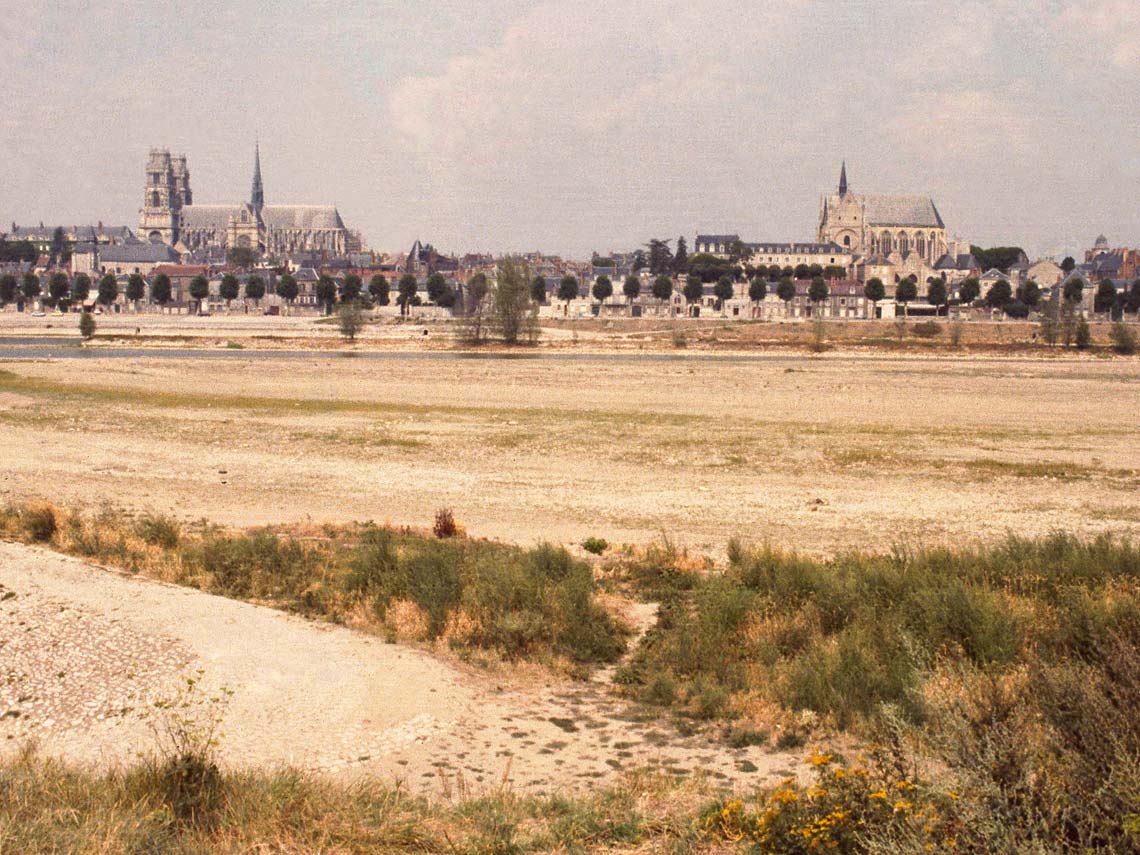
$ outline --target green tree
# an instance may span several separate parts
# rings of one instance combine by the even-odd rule
[[[960,304],[969,306],[980,297],[981,290],[980,282],[977,278],[971,277],[964,280],[959,287],[958,293]]]
[[[233,247],[228,252],[227,259],[230,264],[239,269],[243,269],[247,270],[251,268],[256,259],[256,255],[252,249],[248,247]]]
[[[518,343],[523,332],[529,314],[537,308],[530,297],[530,272],[526,264],[518,257],[510,256],[500,260],[498,267],[492,302],[492,321],[500,336],[506,344],[513,345]],[[578,283],[574,279],[575,289]]]
[[[79,323],[79,331],[81,336],[86,340],[90,340],[94,335],[96,328],[95,320],[90,312],[84,311],[80,314]]]
[[[632,301],[640,295],[641,286],[639,277],[634,275],[630,275],[625,278],[622,289],[628,303],[632,306]]]
[[[653,281],[651,290],[653,297],[662,302],[666,301],[672,296],[673,290],[673,282],[669,276],[663,274],[657,276]]]
[[[808,279],[811,275],[811,269],[809,265],[800,263],[794,267],[794,277],[797,279]]]
[[[790,316],[791,302],[795,299],[797,292],[797,286],[790,276],[784,276],[778,281],[776,292],[779,299],[785,303],[785,314]]]
[[[689,304],[697,303],[702,299],[704,292],[704,284],[699,276],[690,273],[686,278],[686,282],[683,289],[683,295]]]
[[[97,302],[104,307],[108,307],[115,302],[118,296],[119,290],[116,278],[113,274],[107,273],[99,280],[97,295]]]
[[[1061,262],[1061,270],[1067,275],[1073,271],[1076,267],[1076,263],[1073,257],[1068,256]]]
[[[607,275],[601,275],[596,280],[593,286],[592,293],[593,297],[603,304],[613,295],[614,291],[612,280]]]
[[[1013,265],[1022,261],[1026,257],[1021,247],[995,247],[986,249],[976,246],[971,246],[971,253],[985,271],[994,267],[1006,274]]]
[[[18,282],[15,276],[10,273],[6,273],[0,276],[0,308],[14,301],[18,287]]]
[[[821,275],[813,277],[809,286],[808,298],[818,309],[822,303],[826,301],[830,295],[830,290],[826,281]]]
[[[163,307],[172,300],[172,287],[170,277],[164,273],[160,273],[154,277],[151,286],[151,301]]]
[[[134,273],[129,276],[125,292],[125,298],[137,307],[138,302],[145,298],[145,294],[146,284],[144,278],[139,273]]]
[[[53,233],[50,249],[50,260],[53,265],[58,262],[65,263],[71,258],[70,245],[67,240],[62,226],[57,226]]]
[[[1001,309],[1012,300],[1012,288],[1007,280],[1001,279],[994,283],[990,288],[985,297],[987,306],[992,309]]]
[[[1041,289],[1035,281],[1030,279],[1017,287],[1015,295],[1015,300],[1023,304],[1030,309],[1034,308],[1040,303]]]
[[[899,282],[896,287],[895,301],[902,304],[904,308],[904,317],[908,317],[909,309],[909,303],[913,301],[917,298],[917,284],[913,278],[908,277]]]
[[[81,306],[86,302],[89,296],[92,284],[90,277],[85,273],[79,273],[73,279],[71,285],[71,298],[73,302]]]
[[[540,275],[534,277],[531,283],[531,299],[536,303],[541,304],[545,304],[547,299],[547,294],[545,277]]]
[[[34,273],[29,271],[22,276],[21,290],[26,300],[31,301],[40,296],[41,292],[41,286],[39,277]]]
[[[682,274],[687,272],[688,259],[687,244],[684,236],[679,236],[676,243],[676,250],[673,257],[672,272],[675,274]]]
[[[732,279],[727,276],[721,276],[714,286],[713,293],[717,300],[717,308],[723,309],[726,302],[734,296],[734,285]]]
[[[482,312],[484,301],[489,291],[489,288],[486,275],[481,272],[477,272],[469,278],[466,285],[465,304],[466,313],[473,316]],[[476,341],[480,340],[476,336]],[[536,303],[542,301],[536,300]]]
[[[1140,279],[1136,279],[1132,284],[1126,296],[1124,309],[1133,314],[1140,312]]]
[[[357,299],[353,298],[340,303],[337,314],[337,322],[340,333],[343,338],[351,343],[357,336],[363,328],[365,324],[364,314]]]
[[[236,276],[231,273],[225,273],[222,278],[219,287],[219,296],[226,302],[227,312],[232,301],[238,298],[240,291],[240,283]]]
[[[1084,280],[1078,275],[1067,280],[1063,287],[1063,296],[1066,302],[1076,305],[1080,303],[1082,299],[1085,286]]]
[[[440,272],[434,272],[428,276],[426,283],[426,288],[428,299],[433,303],[439,305],[441,300],[449,289],[445,278]]]
[[[936,314],[941,314],[944,306],[947,304],[949,297],[947,286],[945,280],[940,278],[934,278],[928,283],[927,300],[932,306],[936,307]]]
[[[886,296],[884,284],[880,278],[876,277],[872,277],[865,282],[864,291],[864,296],[872,305],[872,317],[877,317],[878,314],[877,307],[878,302],[882,301]]]
[[[286,272],[279,277],[275,286],[275,292],[277,296],[286,301],[287,305],[292,306],[295,300],[298,298],[300,291],[298,282],[292,274]]]
[[[557,295],[560,300],[567,301],[575,299],[579,296],[579,285],[578,281],[573,275],[567,274],[560,281],[558,288]]]
[[[632,271],[636,272],[641,270],[648,266],[648,261],[644,250],[639,249],[635,251],[631,266]]]
[[[409,273],[405,273],[398,282],[398,295],[397,302],[400,307],[402,316],[407,315],[411,306],[415,305],[418,293],[418,283],[415,275]]]
[[[202,305],[209,295],[209,281],[205,275],[199,274],[192,279],[189,285],[188,292],[190,297],[195,301],[197,313],[202,313]]]
[[[67,297],[70,291],[70,283],[67,274],[62,272],[56,272],[49,278],[48,291],[48,299],[49,305],[56,306],[59,302]]]
[[[768,286],[766,281],[761,276],[757,276],[750,281],[749,288],[749,298],[752,302],[757,303],[761,302],[766,298],[768,291]]]
[[[363,286],[361,278],[357,274],[349,273],[343,279],[339,287],[340,299],[342,303],[354,302],[358,300],[363,290]]]
[[[1116,305],[1117,299],[1117,290],[1115,285],[1110,279],[1103,279],[1099,282],[1097,290],[1094,296],[1094,311],[1098,313],[1108,314]]]
[[[376,304],[380,306],[388,306],[390,303],[390,287],[387,278],[382,274],[376,274],[371,277],[368,288],[370,294]]]
[[[321,275],[318,279],[315,288],[315,295],[319,304],[322,306],[326,315],[331,314],[333,304],[335,303],[337,296],[337,286],[335,281],[328,275]]]
[[[255,306],[259,305],[259,301],[265,296],[266,290],[266,285],[264,280],[260,276],[250,275],[245,284],[245,297],[254,301]]]
[[[670,240],[651,239],[647,245],[648,251],[648,264],[650,274],[655,275],[667,274],[672,268],[674,257],[669,245]]]

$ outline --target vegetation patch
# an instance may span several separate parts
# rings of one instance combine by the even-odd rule
[[[394,639],[443,641],[453,647],[486,649],[510,660],[552,661],[555,657],[583,665],[615,661],[624,651],[628,629],[598,603],[592,567],[561,548],[545,544],[528,549],[466,537],[449,512],[437,516],[434,533],[370,525],[326,526],[319,531],[271,527],[236,532],[204,523],[187,527],[170,518],[147,514],[134,519],[110,506],[95,512],[66,511],[44,504],[0,509],[0,537],[48,543],[63,551],[172,582],[346,624]]]

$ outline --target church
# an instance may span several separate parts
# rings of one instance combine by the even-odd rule
[[[946,227],[933,201],[926,196],[856,194],[849,191],[845,162],[841,169],[838,193],[824,196],[822,202],[818,241],[835,243],[854,255],[866,258],[876,257],[898,267],[932,268],[948,251]]]
[[[229,249],[240,247],[274,257],[305,251],[342,255],[350,249],[351,236],[334,205],[266,205],[262,180],[259,145],[255,145],[255,158],[250,200],[244,203],[221,205],[194,205],[189,172],[185,155],[172,156],[168,149],[152,149],[147,163],[144,205],[140,212],[140,232],[153,242],[167,243],[184,252],[213,248]]]

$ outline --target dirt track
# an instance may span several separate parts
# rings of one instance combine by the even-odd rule
[[[413,791],[436,793],[465,784],[475,793],[507,781],[518,790],[551,790],[590,786],[628,770],[655,767],[678,774],[702,771],[716,784],[749,786],[797,771],[797,757],[754,748],[730,749],[706,735],[683,735],[638,708],[611,698],[602,684],[487,675],[460,669],[426,652],[253,605],[109,571],[36,548],[0,542],[0,752],[13,752],[30,737],[48,754],[103,764],[125,762],[156,747],[150,724],[167,720],[153,709],[154,702],[175,699],[182,679],[201,673],[202,701],[192,701],[187,714],[198,727],[221,715],[219,754],[229,766],[290,766],[342,776],[370,774],[405,782]],[[234,693],[227,703],[209,703],[223,686]]]

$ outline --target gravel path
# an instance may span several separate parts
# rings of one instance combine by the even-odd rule
[[[753,748],[731,749],[701,733],[685,735],[638,707],[612,697],[601,679],[592,683],[550,682],[522,687],[498,683],[487,675],[469,672],[420,649],[388,644],[374,637],[269,609],[119,573],[38,548],[0,542],[0,754],[33,738],[45,752],[84,762],[121,763],[155,747],[153,702],[173,698],[186,677],[201,673],[207,698],[222,686],[234,693],[223,706],[206,702],[190,710],[203,720],[221,711],[220,755],[231,766],[286,764],[336,775],[370,774],[401,780],[418,793],[487,788],[507,779],[518,789],[544,790],[590,786],[630,769],[653,765],[681,775],[700,771],[727,785],[751,785],[793,772],[797,758]]]

